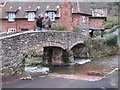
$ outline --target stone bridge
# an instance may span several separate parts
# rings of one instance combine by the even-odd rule
[[[33,31],[31,32],[26,32],[18,33],[11,35],[6,36],[4,37],[0,37],[0,60],[2,60],[2,63],[3,67],[9,67],[15,69],[22,66],[23,68],[24,57],[25,59],[25,54],[31,51],[34,51],[38,53],[43,50],[44,54],[43,60],[43,64],[45,65],[49,64],[56,65],[68,64],[69,65],[74,64],[74,62],[73,53],[71,49],[76,45],[84,42],[87,38],[86,36],[79,34],[81,33],[67,32],[49,31],[43,31],[41,32],[37,31]]]

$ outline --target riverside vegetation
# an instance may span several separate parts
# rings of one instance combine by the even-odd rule
[[[85,45],[82,45],[82,48],[81,45],[77,45],[74,49],[73,47],[74,56],[76,57],[89,58],[99,58],[107,56],[114,55],[118,54],[118,51],[119,47],[118,49],[117,38],[118,36],[111,33],[107,34],[105,34],[104,37],[100,38],[89,38],[89,39],[85,41]]]

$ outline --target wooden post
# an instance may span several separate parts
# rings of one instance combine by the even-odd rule
[[[104,34],[104,30],[101,30],[101,36],[102,38]]]

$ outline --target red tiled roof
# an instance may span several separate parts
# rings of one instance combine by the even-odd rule
[[[37,15],[42,12],[49,11],[53,11],[57,10],[57,7],[61,5],[62,2],[7,2],[6,4],[2,9],[2,18],[6,18],[7,14],[7,12],[16,12],[16,18],[26,18],[27,13],[25,12],[30,11],[34,11],[36,12],[36,16]],[[91,13],[89,5],[86,1],[86,3],[80,2],[79,1],[79,6],[80,12],[78,11],[78,7],[76,2],[71,2],[71,4],[73,8],[73,13],[82,13],[91,15]],[[38,8],[39,6],[39,10]]]

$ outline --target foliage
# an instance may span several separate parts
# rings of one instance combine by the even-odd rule
[[[120,26],[118,25],[116,26],[115,26],[107,33],[111,33],[116,31],[116,29],[120,28]]]
[[[43,54],[39,54],[41,55],[37,55],[37,57],[43,57]]]
[[[113,16],[115,17],[112,16],[112,17],[109,16],[105,24],[105,29],[111,29],[113,26],[118,25],[118,17]]]
[[[94,30],[93,35],[97,36],[101,34],[101,32],[99,31],[95,31]]]
[[[119,5],[119,2],[114,2],[114,5]]]
[[[80,27],[74,26],[73,28],[73,32],[80,32],[82,29]]]
[[[107,22],[105,25],[105,29],[109,29],[113,27],[113,24],[111,22]]]
[[[106,34],[103,39],[104,39],[104,43],[110,46],[116,46],[117,44],[117,35],[110,34]]]
[[[95,2],[90,2],[91,4],[95,4]]]
[[[65,26],[61,26],[57,24],[53,24],[52,23],[51,30],[64,31],[66,30],[66,27]]]
[[[88,44],[92,44],[93,42],[96,43],[103,43],[109,46],[117,46],[117,35],[111,34],[105,34],[107,35],[103,35],[105,36],[101,38],[90,38],[85,42]]]

